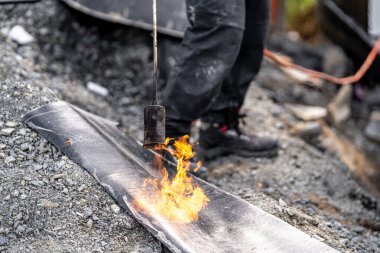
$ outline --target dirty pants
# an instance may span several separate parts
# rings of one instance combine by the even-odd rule
[[[242,106],[244,98],[250,83],[259,70],[263,56],[264,43],[267,31],[269,12],[269,4],[267,0],[186,0],[188,17],[190,25],[186,31],[174,67],[171,72],[165,91],[163,103],[167,110],[166,132],[168,137],[176,137],[190,133],[191,122],[199,118],[204,122],[226,124],[226,111],[237,110]]]

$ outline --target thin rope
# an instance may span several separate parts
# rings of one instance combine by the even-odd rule
[[[157,98],[158,80],[158,64],[157,45],[157,4],[156,0],[152,0],[153,2],[153,87],[153,98],[152,105],[157,105]]]

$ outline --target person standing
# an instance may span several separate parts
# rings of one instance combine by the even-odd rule
[[[239,112],[250,83],[259,71],[263,56],[264,43],[267,32],[269,19],[269,1],[265,0],[186,0],[187,8],[187,14],[190,25],[186,31],[176,59],[176,64],[171,71],[164,94],[163,103],[167,110],[166,133],[168,137],[179,137],[190,133],[192,121],[201,118],[201,125],[199,143],[203,154],[207,157],[213,157],[221,155],[234,154],[246,157],[262,157],[273,156],[277,154],[278,146],[277,140],[267,137],[260,137],[256,135],[244,133],[240,125],[240,116]]]

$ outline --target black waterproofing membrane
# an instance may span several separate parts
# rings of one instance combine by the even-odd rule
[[[131,26],[148,30],[152,30],[152,0],[73,0],[62,0],[70,7],[91,16],[111,22]],[[159,0],[157,7],[157,28],[160,33],[175,37],[182,37],[185,30],[189,24],[186,15],[186,7],[185,0]]]
[[[43,106],[24,115],[23,122],[46,138],[71,159],[86,169],[124,209],[128,210],[134,217],[173,252],[288,252],[295,253],[300,252],[317,253],[337,251],[281,220],[246,202],[198,178],[194,178],[195,182],[204,189],[210,201],[206,208],[200,212],[198,221],[187,224],[182,224],[169,221],[157,214],[147,215],[135,208],[132,201],[145,192],[142,186],[144,179],[151,177],[155,177],[159,174],[153,165],[154,152],[143,149],[141,144],[121,132],[114,123],[84,111],[64,102],[57,102]],[[168,165],[168,170],[174,170],[173,165]]]

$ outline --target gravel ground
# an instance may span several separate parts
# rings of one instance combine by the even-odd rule
[[[4,31],[16,25],[22,25],[34,38],[34,42],[21,46],[0,33],[0,202],[6,204],[0,205],[0,252],[159,252],[167,250],[127,213],[118,209],[111,197],[81,168],[73,163],[38,135],[20,123],[21,115],[29,110],[57,99],[64,99],[87,110],[120,122],[127,133],[138,139],[142,139],[142,109],[148,102],[151,63],[149,34],[130,28],[115,26],[85,18],[70,11],[58,1],[47,0],[31,5],[26,4],[2,6],[0,10],[0,30]],[[211,170],[210,181],[222,188],[239,196],[288,222],[320,240],[343,252],[380,252],[380,236],[379,205],[377,200],[357,183],[343,164],[319,145],[311,145],[300,139],[290,136],[288,126],[297,121],[279,102],[267,88],[267,83],[281,86],[293,84],[290,80],[268,64],[264,64],[263,72],[258,79],[261,85],[254,84],[248,93],[245,107],[249,116],[246,127],[253,132],[275,135],[281,142],[281,153],[276,159],[243,159],[232,156],[221,158],[207,164]],[[109,88],[109,95],[105,97],[95,95],[84,88],[89,80]],[[305,100],[319,101],[320,95],[311,92],[309,97],[301,96]]]
[[[20,82],[0,82],[0,91],[2,112],[0,116],[1,135],[0,148],[0,174],[1,178],[0,193],[2,205],[0,207],[0,252],[161,252],[161,245],[125,211],[120,210],[113,200],[91,176],[80,167],[72,162],[44,139],[20,123],[20,117],[30,109],[56,100],[55,95],[48,89]],[[4,133],[4,129],[9,129],[9,134]]]

